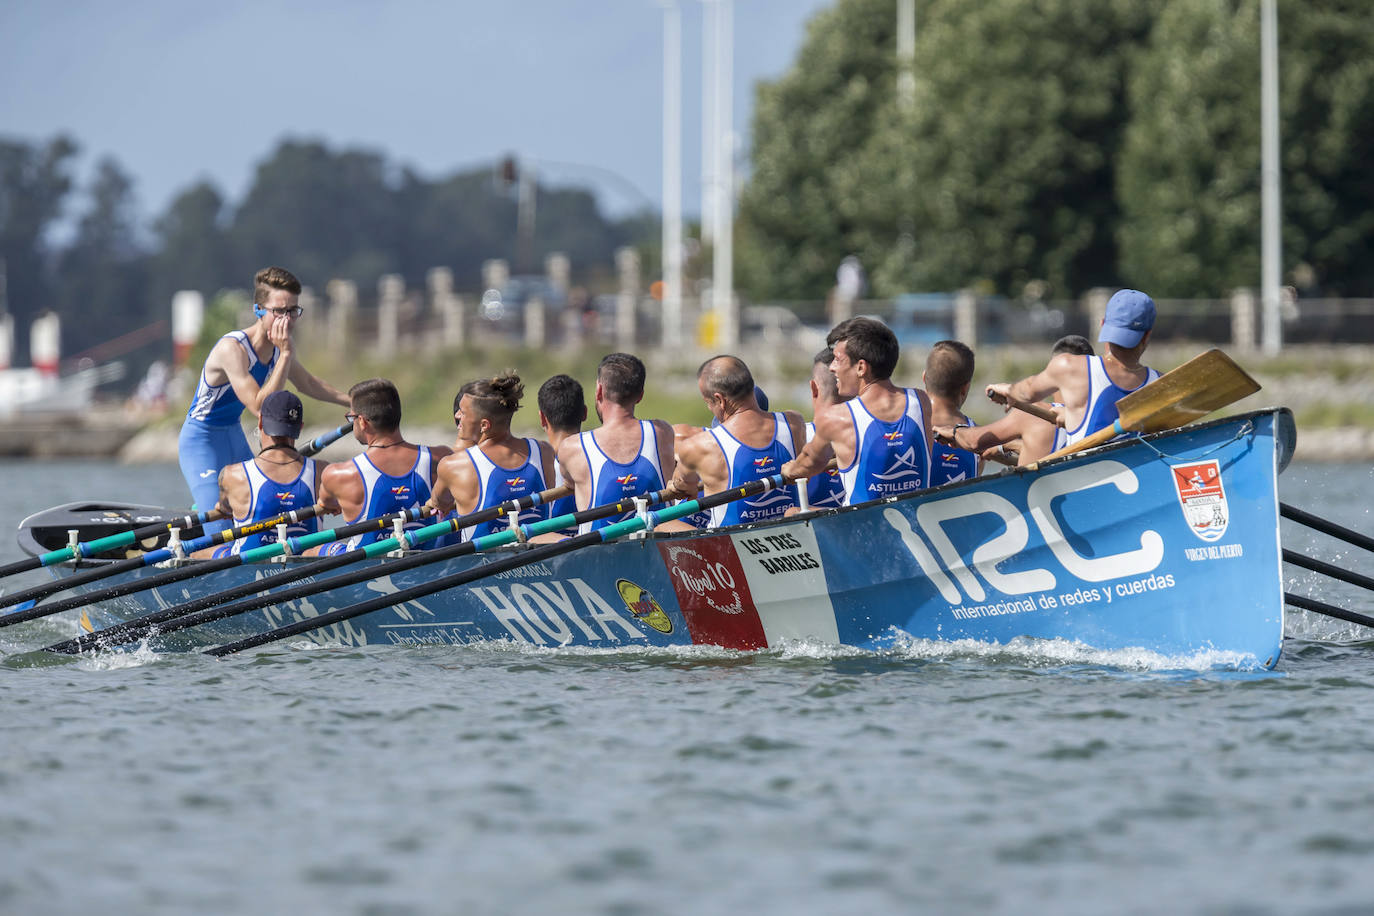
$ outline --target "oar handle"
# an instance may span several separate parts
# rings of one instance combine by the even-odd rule
[[[646,519],[635,517],[606,527],[551,544],[542,545],[512,556],[314,617],[309,618],[206,651],[206,655],[223,656],[286,638],[462,585],[492,575],[595,544],[608,541],[644,528]],[[790,481],[781,474],[698,499],[688,500],[652,514],[665,521],[786,485]],[[656,498],[670,495],[671,491],[667,489],[651,495]],[[598,508],[617,510],[622,503]],[[445,548],[434,553],[446,553],[454,548]],[[489,539],[483,538],[467,544],[480,543]],[[614,511],[605,514],[619,514]]]
[[[1087,450],[1106,443],[1118,436],[1129,431],[1123,426],[1119,418],[1110,425],[1089,435],[1084,438],[1061,449],[1039,460],[1036,465],[1053,459]]]
[[[349,433],[353,430],[353,424],[344,424],[319,436],[299,449],[301,455],[307,457],[313,456]]]
[[[1008,405],[1016,409],[1036,417],[1056,426],[1062,426],[1062,418],[1054,411],[1036,403],[1024,401],[1008,395],[1004,398]]]

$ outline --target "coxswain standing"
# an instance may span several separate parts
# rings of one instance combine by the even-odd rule
[[[214,506],[219,496],[218,476],[222,468],[254,458],[240,423],[244,408],[258,416],[266,398],[290,381],[302,394],[324,402],[348,406],[348,396],[312,374],[295,358],[292,331],[303,310],[299,304],[300,281],[283,267],[268,267],[257,272],[254,279],[254,311],[257,319],[251,326],[225,334],[211,349],[200,375],[196,391],[179,435],[178,453],[181,469],[197,509]],[[225,528],[227,521],[206,523],[204,530],[209,535]]]

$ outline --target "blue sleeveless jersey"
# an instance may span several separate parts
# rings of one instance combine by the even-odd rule
[[[571,515],[577,511],[576,499],[575,494],[570,494],[553,501],[549,506],[548,518],[554,518],[564,515]],[[555,460],[554,467],[554,486],[560,486],[568,482],[563,478],[561,465]],[[577,533],[576,526],[572,525],[564,529],[560,529],[556,533],[570,536]]]
[[[355,517],[345,520],[347,524],[393,514],[425,503],[431,496],[433,467],[430,450],[425,446],[419,446],[416,461],[407,473],[396,476],[385,474],[373,465],[365,453],[352,459],[354,466],[363,479],[365,491],[362,509]],[[372,531],[330,544],[322,553],[326,555],[339,554],[390,537],[392,533],[389,529],[385,531]],[[406,530],[413,530],[433,523],[429,521],[413,521],[405,525]],[[433,540],[417,546],[430,549],[437,545]]]
[[[1082,420],[1076,429],[1067,431],[1067,444],[1073,444],[1093,433],[1110,426],[1120,417],[1115,402],[1139,388],[1130,390],[1124,389],[1114,384],[1107,373],[1101,356],[1086,355],[1089,374],[1089,396]],[[1146,379],[1142,386],[1158,378],[1159,374],[1156,370],[1148,369]]]
[[[775,427],[772,441],[762,448],[752,448],[739,441],[722,426],[709,428],[707,432],[713,437],[724,455],[728,470],[727,490],[749,482],[776,475],[783,464],[795,457],[796,448],[789,426],[783,413],[774,412]],[[711,509],[711,527],[758,522],[782,517],[786,509],[796,505],[795,493],[789,486],[744,499],[738,499]]]
[[[832,508],[844,505],[844,483],[838,469],[828,468],[821,471],[804,481],[808,505],[811,510]],[[815,437],[815,423],[808,421],[806,425],[807,443]]]
[[[476,446],[466,448],[466,453],[476,468],[479,479],[480,498],[475,512],[547,489],[542,471],[538,441],[532,438],[525,438],[529,452],[526,462],[518,468],[508,469],[498,466]],[[509,529],[509,518],[497,519],[461,530],[463,540],[468,540]],[[541,505],[522,511],[519,515],[519,524],[533,523],[550,517],[548,505]]]
[[[615,502],[632,496],[652,493],[665,488],[665,480],[658,456],[657,434],[652,421],[640,420],[641,445],[634,459],[627,463],[613,462],[602,451],[596,441],[594,431],[579,433],[580,443],[589,466],[591,479],[591,506],[597,506]],[[618,517],[604,518],[579,526],[579,534],[602,528],[634,515],[628,512]]]
[[[929,478],[930,448],[924,437],[924,421],[919,399],[914,389],[903,389],[907,405],[902,416],[891,424],[874,417],[857,396],[844,403],[850,412],[855,431],[856,455],[850,466],[840,469],[846,492],[846,505],[853,505],[872,500],[909,493],[925,488]]]
[[[979,458],[978,454],[972,451],[947,445],[938,441],[932,441],[931,450],[931,459],[930,482],[928,486],[933,487],[950,482],[972,479],[977,476]],[[961,422],[967,424],[972,423],[965,415]]]
[[[224,426],[239,423],[244,408],[229,382],[215,386],[208,384],[203,366],[194,397],[187,413],[187,419],[197,420],[212,426]],[[267,379],[279,356],[279,350],[275,349],[270,360],[265,364],[260,361],[245,332],[240,329],[224,335],[221,339],[232,339],[245,351],[249,359],[249,374],[260,385]]]
[[[233,518],[234,527],[265,520],[290,511],[306,508],[316,503],[316,466],[313,458],[305,458],[300,474],[292,482],[279,483],[267,477],[254,460],[242,462],[250,487],[251,496],[247,514]],[[214,551],[215,558],[240,554],[245,550],[278,542],[277,529],[241,538]],[[317,519],[312,518],[291,524],[287,528],[288,537],[294,537],[318,531]]]

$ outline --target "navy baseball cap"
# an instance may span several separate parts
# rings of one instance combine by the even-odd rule
[[[301,400],[293,393],[283,390],[271,393],[263,403],[260,416],[262,429],[267,435],[297,438],[301,432],[303,421],[303,406]]]
[[[1122,289],[1115,293],[1108,302],[1103,323],[1099,335],[1099,342],[1111,343],[1132,349],[1139,344],[1147,331],[1152,329],[1156,315],[1155,302],[1146,294],[1134,289]]]

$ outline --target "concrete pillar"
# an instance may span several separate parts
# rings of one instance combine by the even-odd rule
[[[405,293],[404,278],[395,273],[381,276],[378,283],[378,325],[376,339],[376,352],[379,358],[386,359],[394,357],[398,351],[400,310]]]
[[[1114,291],[1106,288],[1093,288],[1085,295],[1084,306],[1088,320],[1087,338],[1095,343],[1095,347],[1099,330],[1105,317],[1106,307],[1109,300]]]
[[[32,321],[30,328],[30,364],[44,375],[57,376],[59,369],[60,357],[61,321],[56,312],[45,311]]]
[[[329,302],[327,341],[331,351],[336,354],[346,354],[352,351],[352,340],[351,335],[358,305],[358,297],[356,285],[352,280],[334,279],[327,283],[326,292]]]
[[[1240,353],[1253,354],[1256,348],[1257,312],[1257,303],[1254,291],[1247,288],[1240,288],[1233,291],[1230,298],[1232,346]]]
[[[619,292],[617,297],[615,329],[616,345],[620,350],[631,351],[635,345],[637,329],[637,308],[640,291],[640,263],[637,251],[632,247],[626,246],[617,250],[615,255],[619,279]]]
[[[427,282],[434,311],[439,320],[439,334],[441,346],[445,349],[454,349],[461,348],[464,342],[463,309],[462,300],[454,294],[453,274],[450,269],[443,267],[434,267],[427,273]]]
[[[542,297],[534,296],[526,301],[524,309],[524,338],[525,346],[530,349],[541,349],[545,346],[546,338],[546,306]]]
[[[508,262],[502,259],[490,259],[483,262],[482,269],[482,281],[484,290],[502,290],[507,286],[509,279],[509,267]]]
[[[962,342],[971,348],[976,350],[978,344],[977,340],[978,316],[977,298],[971,290],[961,290],[956,296],[954,302],[953,331],[954,339]]]
[[[559,252],[549,253],[545,260],[545,272],[551,288],[561,299],[566,299],[570,288],[570,259],[566,254]]]
[[[2,313],[0,317],[0,370],[11,368],[13,356],[14,342],[14,328],[13,317],[7,313]]]

